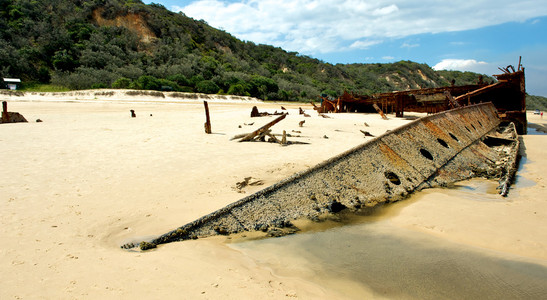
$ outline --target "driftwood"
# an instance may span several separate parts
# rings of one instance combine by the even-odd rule
[[[360,130],[364,135],[369,137],[373,137],[375,136],[371,134],[367,131]]]
[[[243,181],[239,182],[236,183],[235,190],[236,188],[238,192],[243,193],[242,189],[248,186],[257,186],[265,184],[263,180],[258,180],[251,182],[252,177],[245,177]]]
[[[305,122],[305,120],[299,122],[299,127],[303,127],[303,125]]]
[[[279,112],[275,111],[274,113],[263,112],[259,112],[257,107],[255,106],[253,106],[250,117],[260,117],[274,115],[278,115],[289,114],[287,113]]]
[[[332,118],[330,117],[329,116],[322,113],[319,113],[319,117],[320,116],[324,118]]]
[[[292,130],[292,132],[297,133],[299,134],[295,134],[286,133],[286,137],[303,137],[300,135],[302,131],[298,131]],[[240,139],[250,134],[251,133],[245,133],[241,134],[238,134],[232,137],[230,140],[233,140]],[[283,137],[283,134],[275,133],[270,133],[267,135],[271,136],[269,135],[276,137]]]
[[[269,130],[268,129],[282,120],[286,117],[286,114],[282,114],[282,115],[265,125],[254,131],[241,139],[240,142],[249,141],[253,140],[254,139],[259,135],[260,135],[265,132]]]

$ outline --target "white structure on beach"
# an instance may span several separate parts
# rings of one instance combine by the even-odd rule
[[[21,80],[17,78],[3,78],[3,81],[7,89],[14,90],[16,90],[18,86],[21,82]]]

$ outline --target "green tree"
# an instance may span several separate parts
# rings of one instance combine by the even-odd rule
[[[196,84],[196,88],[197,92],[202,93],[210,94],[214,94],[218,93],[219,89],[220,89],[213,81],[209,80],[203,80]]]
[[[119,78],[114,82],[112,84],[112,88],[119,89],[126,89],[130,87],[132,82],[132,80],[128,78],[122,77],[120,78]]]

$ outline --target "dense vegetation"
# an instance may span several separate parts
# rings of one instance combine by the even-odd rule
[[[300,100],[314,99],[320,94],[339,95],[345,90],[362,94],[367,94],[407,89],[446,86],[453,80],[458,84],[476,83],[478,74],[446,71],[436,72],[427,65],[404,61],[388,64],[363,64],[335,65],[275,47],[240,41],[228,33],[211,27],[203,21],[197,21],[187,17],[182,13],[174,13],[157,4],[146,5],[137,0],[0,0],[0,76],[21,78],[26,83],[46,83],[71,89],[104,88],[122,88],[248,95],[263,99]]]
[[[541,111],[547,111],[547,98],[545,97],[539,96],[527,95],[526,98],[526,106],[527,110],[534,110],[538,109]]]

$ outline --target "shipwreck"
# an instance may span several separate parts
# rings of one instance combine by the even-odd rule
[[[491,102],[495,107],[502,122],[514,122],[519,134],[526,134],[527,129],[525,80],[524,69],[519,61],[517,69],[510,65],[505,68],[499,68],[504,73],[497,75],[493,75],[498,81],[492,84],[486,84],[480,75],[477,84],[458,86],[454,85],[446,87],[420,89],[370,95],[357,95],[346,92],[339,98],[330,100],[323,96],[320,108],[314,105],[316,110],[321,113],[336,112],[377,112],[381,113],[388,112],[395,113],[397,117],[403,117],[405,112],[412,112],[435,113],[455,108],[474,104]]]
[[[485,177],[499,180],[498,191],[503,196],[507,194],[517,168],[519,144],[518,134],[526,133],[524,70],[519,64],[518,71],[507,67],[503,75],[496,75],[498,82],[489,85],[481,84],[470,86],[415,90],[367,96],[345,94],[336,101],[325,100],[316,110],[321,114],[330,112],[363,111],[393,112],[402,117],[405,111],[429,112],[428,115],[382,135],[319,164],[229,205],[149,241],[126,244],[120,247],[127,249],[138,247],[142,250],[153,248],[160,244],[217,235],[225,235],[250,231],[263,231],[269,236],[277,236],[297,231],[292,222],[298,219],[318,220],[342,211],[365,212],[378,205],[401,200],[413,192],[428,188],[446,186],[459,181],[476,177]]]

